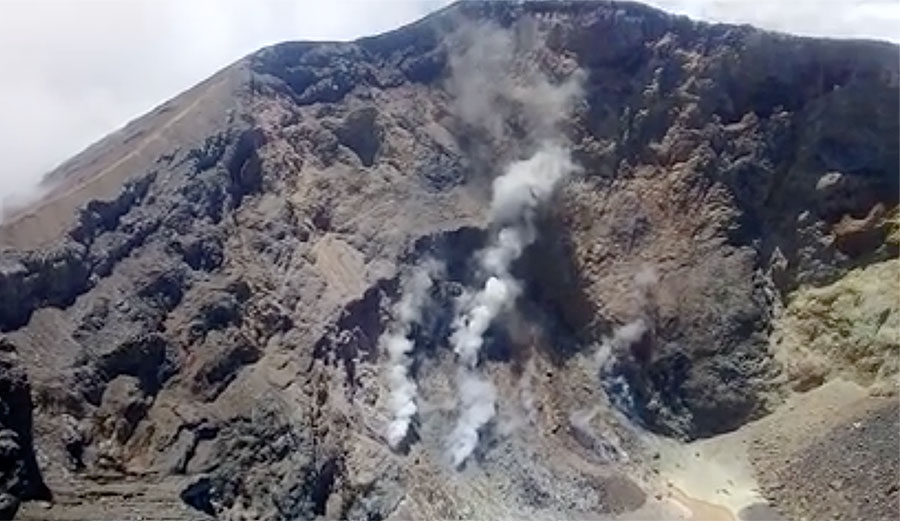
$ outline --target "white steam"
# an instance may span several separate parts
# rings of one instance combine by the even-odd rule
[[[538,418],[538,414],[535,395],[534,391],[533,380],[534,365],[533,361],[529,361],[519,383],[519,396],[521,405],[527,421],[532,424],[537,423]]]
[[[534,142],[558,137],[559,125],[568,118],[576,101],[581,98],[582,84],[585,76],[572,58],[557,55],[547,50],[536,33],[536,26],[523,19],[507,31],[489,23],[466,25],[450,37],[450,65],[453,72],[447,86],[454,97],[455,114],[466,124],[483,130],[493,139],[502,140],[507,136],[509,120],[519,119]],[[547,77],[548,72],[557,77],[566,77],[565,81],[553,82]]]
[[[647,330],[647,325],[643,319],[639,318],[627,323],[616,329],[613,336],[610,341],[614,347],[627,347],[638,342]]]
[[[544,46],[540,31],[547,31],[535,20],[524,18],[505,28],[489,23],[465,24],[447,39],[451,72],[447,87],[454,99],[454,112],[459,121],[486,134],[488,153],[495,154],[499,150],[520,154],[529,151],[531,157],[509,164],[502,175],[493,181],[489,218],[492,234],[488,245],[476,254],[484,279],[483,287],[463,293],[459,300],[449,342],[458,358],[459,417],[448,442],[450,458],[454,466],[460,466],[477,447],[481,430],[497,415],[497,390],[478,366],[487,331],[498,318],[512,308],[521,291],[521,284],[511,274],[512,265],[536,239],[535,219],[541,206],[547,203],[562,180],[576,169],[560,129],[581,97],[583,74],[573,59],[554,52]],[[528,406],[534,407],[529,388]]]
[[[659,277],[655,268],[650,265],[644,265],[634,276],[634,283],[636,288],[642,315],[619,327],[614,330],[612,336],[604,338],[599,348],[595,354],[595,361],[600,370],[605,369],[613,359],[613,355],[618,355],[626,349],[639,342],[649,329],[649,319],[646,315],[652,303],[652,291],[659,281]]]
[[[389,369],[388,380],[390,394],[389,405],[393,418],[387,429],[386,436],[390,446],[395,449],[406,439],[411,422],[418,409],[416,401],[417,395],[417,386],[410,376],[411,354],[414,349],[414,343],[411,338],[412,326],[421,320],[421,312],[429,297],[429,291],[433,284],[433,280],[442,270],[442,266],[437,261],[427,260],[417,267],[402,285],[402,298],[394,307],[395,322],[381,338],[381,343],[388,356]]]
[[[572,428],[585,433],[591,433],[591,428],[590,424],[600,411],[598,405],[590,408],[577,410],[570,413],[569,418],[569,422]]]
[[[519,285],[509,272],[511,265],[536,238],[534,220],[538,207],[549,199],[560,182],[575,169],[567,151],[558,146],[546,145],[531,158],[511,164],[505,174],[494,180],[490,212],[492,224],[502,226],[493,237],[491,244],[479,253],[480,263],[488,277],[483,287],[462,308],[463,312],[455,323],[451,344],[464,365],[470,369],[477,365],[479,353],[484,341],[483,336],[494,319],[513,304],[520,291]]]
[[[461,368],[457,379],[459,387],[461,413],[456,425],[450,435],[449,452],[450,458],[454,467],[461,465],[474,451],[478,443],[480,429],[488,423],[496,414],[496,390],[493,384],[485,377],[469,369]]]
[[[511,265],[536,238],[534,221],[538,208],[547,202],[561,181],[576,169],[567,151],[556,145],[545,144],[531,158],[511,164],[505,173],[493,181],[493,195],[490,210],[491,223],[497,230],[490,244],[478,254],[481,267],[488,276],[484,286],[461,306],[450,342],[462,365],[459,381],[461,397],[461,413],[450,440],[450,454],[453,465],[458,466],[466,460],[477,445],[480,430],[493,418],[496,410],[496,391],[489,381],[477,375],[477,367],[485,333],[496,318],[513,305],[520,292],[520,285],[510,273]]]
[[[561,146],[545,143],[531,158],[511,164],[506,173],[494,180],[490,214],[492,223],[508,226],[503,230],[528,231],[531,237],[534,215],[538,208],[550,198],[560,181],[575,170],[568,151]],[[507,224],[519,220],[518,226]]]
[[[478,362],[478,356],[484,341],[483,336],[494,319],[514,301],[519,291],[515,281],[508,277],[502,279],[491,275],[484,286],[470,301],[468,311],[454,322],[454,331],[451,337],[450,342],[463,365],[470,369],[474,369]]]
[[[650,291],[659,283],[659,276],[656,269],[652,265],[644,264],[634,277],[634,281],[637,288],[641,294],[642,299],[646,300]]]

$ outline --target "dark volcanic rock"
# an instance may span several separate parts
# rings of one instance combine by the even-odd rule
[[[247,338],[238,333],[223,334],[215,331],[206,336],[205,344],[200,346],[204,351],[204,360],[194,376],[194,391],[208,399],[214,399],[234,379],[242,366],[255,362],[259,359],[259,351]]]
[[[377,110],[373,107],[355,111],[349,114],[342,125],[336,132],[341,143],[354,151],[359,158],[363,166],[372,166],[381,143],[382,133],[376,122]]]
[[[87,290],[91,286],[89,264],[85,256],[85,250],[81,245],[70,241],[66,241],[46,251],[34,252],[23,255],[12,253],[0,253],[0,294],[4,295],[0,308],[0,331],[11,331],[26,324],[35,309],[45,306],[66,306],[71,304],[77,296]]]
[[[234,508],[248,508],[256,511],[263,519],[287,519],[310,518],[323,513],[323,506],[329,492],[329,479],[333,479],[332,459],[317,465],[313,440],[306,434],[299,432],[284,424],[275,411],[260,411],[251,418],[237,419],[216,435],[209,460],[212,466],[207,475],[184,489],[181,495],[191,506],[210,513],[216,513]]]
[[[50,499],[50,492],[44,484],[35,458],[32,435],[32,404],[28,380],[19,362],[15,347],[4,338],[0,337],[0,519],[13,519],[21,501],[31,499]]]

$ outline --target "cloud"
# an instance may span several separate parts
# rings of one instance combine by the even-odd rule
[[[712,22],[750,24],[765,29],[809,36],[843,38],[860,38],[888,40],[900,43],[900,3],[895,0],[677,0],[646,0],[647,4],[672,12]]]

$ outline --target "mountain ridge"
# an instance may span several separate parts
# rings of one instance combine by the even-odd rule
[[[281,46],[332,45],[363,45],[391,40],[400,35],[409,38],[411,33],[432,32],[447,18],[463,16],[466,10],[488,12],[492,9],[490,3],[485,3],[463,1],[454,3],[409,24],[377,35],[363,37],[348,41],[287,41],[263,47],[234,62],[194,87],[157,106],[144,115],[136,118],[62,163],[44,176],[40,184],[45,187],[54,184],[54,178],[65,178],[80,167],[78,163],[90,158],[92,149],[103,146],[120,134],[129,134],[129,128],[143,126],[141,121],[156,113],[167,111],[169,106],[185,95],[234,69],[239,69],[259,56]],[[522,8],[532,8],[536,10],[578,10],[589,11],[599,4],[633,11],[637,14],[651,14],[672,21],[680,21],[708,29],[715,28],[726,31],[739,28],[784,39],[811,40],[821,42],[832,41],[843,46],[849,44],[884,47],[886,52],[890,52],[895,43],[870,39],[846,39],[800,36],[776,31],[762,30],[747,24],[718,23],[693,20],[686,16],[671,14],[661,9],[636,2],[622,1],[596,2],[523,2]],[[0,229],[34,211],[27,206],[47,204],[40,199],[23,208],[18,206],[0,222]],[[0,233],[0,245],[23,247],[26,243],[17,243],[11,237],[18,234],[12,232]],[[42,188],[41,193],[53,193],[58,189]],[[128,135],[123,137],[123,145],[136,136]]]

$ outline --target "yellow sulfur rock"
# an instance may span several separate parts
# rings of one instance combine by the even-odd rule
[[[774,355],[784,364],[789,381],[795,390],[803,391],[821,384],[830,376],[843,375],[864,384],[886,384],[898,371],[900,324],[900,260],[894,259],[852,271],[831,285],[815,288],[799,288],[789,299],[771,337]]]

